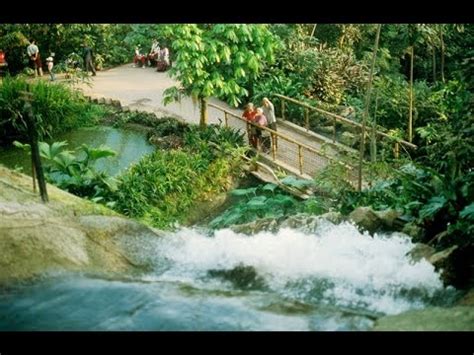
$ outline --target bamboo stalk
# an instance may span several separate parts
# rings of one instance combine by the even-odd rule
[[[413,122],[413,73],[414,51],[414,46],[412,46],[411,49],[410,73],[410,78],[409,99],[409,112],[408,133],[408,140],[411,144],[413,136],[412,132]]]
[[[381,27],[380,23],[377,28],[375,43],[372,60],[371,69],[369,75],[369,79],[366,97],[366,103],[362,123],[361,137],[359,157],[358,182],[358,190],[361,191],[362,187],[362,165],[364,152],[365,142],[365,129],[367,117],[369,112],[370,100],[372,85],[373,73],[374,71],[376,58],[379,42]]]

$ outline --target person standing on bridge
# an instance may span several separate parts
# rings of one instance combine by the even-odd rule
[[[254,123],[258,125],[263,127],[268,126],[268,121],[264,113],[263,109],[259,107],[259,108],[256,109],[256,114],[254,119]],[[261,150],[262,148],[262,131],[261,129],[256,127],[256,132],[254,136],[255,138],[256,146],[257,150]]]
[[[263,108],[263,112],[268,121],[268,127],[273,130],[277,132],[277,126],[275,113],[274,106],[270,100],[268,98],[264,97],[262,101]]]
[[[254,122],[256,111],[254,106],[253,103],[248,103],[242,115],[242,117],[246,119],[247,122]],[[247,132],[249,140],[249,143],[255,148],[257,148],[256,135],[256,129],[257,128],[252,125],[247,125],[248,129]]]
[[[266,97],[264,97],[262,101],[263,108],[264,114],[266,117],[268,121],[268,127],[273,130],[277,132],[277,124],[274,106],[272,102]],[[276,148],[278,146],[277,141],[277,136],[273,134],[271,134],[272,138],[272,144],[276,144],[275,145]]]

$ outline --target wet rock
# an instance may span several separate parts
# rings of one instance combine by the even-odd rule
[[[254,267],[250,266],[246,266],[241,263],[232,269],[228,270],[209,270],[208,272],[209,276],[221,278],[232,283],[235,288],[246,290],[252,290],[256,289],[260,290],[266,287],[263,277],[259,276]]]
[[[350,213],[349,218],[360,228],[372,234],[374,233],[383,226],[383,222],[377,214],[369,207],[359,207]]]
[[[415,240],[421,240],[424,234],[424,229],[421,227],[413,223],[407,223],[402,229],[402,233],[409,235],[411,237]]]
[[[334,224],[338,224],[342,222],[344,220],[344,216],[339,212],[328,212],[319,216],[322,219],[324,219],[329,221]]]
[[[412,261],[416,263],[424,258],[427,260],[434,254],[435,254],[435,250],[434,248],[422,243],[417,243],[414,248],[407,253],[407,255]]]
[[[229,228],[236,233],[240,233],[248,235],[252,235],[258,233],[262,231],[276,232],[279,228],[278,222],[272,218],[265,219],[258,219],[254,221],[244,224],[234,225]]]
[[[449,308],[440,308],[436,307],[410,311],[402,313],[398,315],[388,316],[382,317],[377,320],[373,329],[375,331],[470,331],[474,330],[474,307],[460,306]]]
[[[156,238],[159,234],[135,221],[124,218],[102,206],[97,205],[60,190],[51,185],[47,185],[50,202],[46,204],[41,203],[37,194],[31,193],[31,177],[13,172],[0,166],[0,285],[30,279],[46,272],[68,270],[111,275],[143,271],[147,265],[133,255],[133,250],[126,247],[126,241],[130,242],[134,236],[152,236]]]
[[[446,285],[452,285],[459,286],[460,278],[462,278],[461,274],[456,266],[457,262],[455,254],[459,246],[455,245],[443,250],[432,255],[428,260],[435,268],[438,271],[440,271],[441,278],[445,286]]]
[[[446,263],[451,255],[458,247],[455,245],[451,247],[443,250],[434,254],[429,258],[429,262],[433,264],[437,269],[442,268]]]
[[[305,214],[298,214],[289,217],[281,223],[281,228],[289,228],[302,230],[308,232],[314,232],[321,223],[322,219],[320,216],[317,216]]]
[[[380,211],[376,211],[375,213],[381,221],[383,225],[383,227],[389,230],[392,230],[396,228],[397,222],[401,215],[401,213],[395,210],[391,209],[387,209],[387,210]]]

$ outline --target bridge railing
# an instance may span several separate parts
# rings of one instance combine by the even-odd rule
[[[269,153],[270,159],[281,166],[288,165],[291,167],[296,168],[301,176],[308,175],[313,178],[317,172],[321,170],[330,163],[340,165],[346,172],[346,179],[355,184],[357,181],[356,170],[353,166],[344,163],[313,147],[298,141],[291,137],[281,132],[270,129],[270,128],[257,125],[218,105],[208,102],[208,106],[217,110],[224,116],[223,124],[227,127],[242,128],[249,140],[251,127],[253,126],[261,130],[264,137],[269,138],[271,142]]]
[[[295,105],[301,110],[305,128],[319,134],[331,139],[333,143],[339,143],[354,148],[358,148],[361,136],[362,129],[362,125],[343,116],[307,104],[292,98],[278,94],[273,94],[280,100],[280,109],[281,117],[284,121],[290,119],[287,113],[287,105],[290,103]],[[365,142],[370,145],[370,139],[367,139],[371,134],[375,135],[378,147],[383,147],[388,144],[393,145],[393,154],[395,158],[399,158],[399,153],[401,149],[409,150],[418,148],[417,146],[404,140],[390,135],[377,129],[374,130],[372,127],[366,126],[366,137]],[[343,132],[351,133],[345,135]]]

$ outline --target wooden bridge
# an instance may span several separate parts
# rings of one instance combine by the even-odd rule
[[[264,127],[257,126],[228,109],[213,103],[208,103],[209,107],[214,108],[209,113],[219,120],[226,126],[236,128],[244,131],[247,139],[252,125],[258,127],[271,142],[271,148],[266,151],[258,151],[258,162],[255,173],[260,179],[271,182],[275,182],[276,176],[274,172],[280,170],[310,181],[329,165],[338,166],[346,181],[357,187],[359,150],[361,138],[362,125],[338,114],[332,113],[282,95],[275,94],[272,101],[280,103],[277,120],[277,131]],[[398,158],[401,150],[407,153],[412,149],[416,149],[415,145],[406,141],[393,137],[379,129],[368,128],[366,132],[365,146],[369,146],[371,141],[366,137],[372,134],[374,138],[373,149],[379,148],[385,154],[391,154],[394,158]],[[302,110],[304,114],[296,117],[294,108]],[[304,121],[304,128],[293,122]],[[291,104],[294,110],[289,110]],[[370,150],[365,147],[364,151]]]

